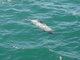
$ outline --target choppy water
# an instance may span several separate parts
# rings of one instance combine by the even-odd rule
[[[80,1],[78,0],[0,0],[0,60],[60,60],[60,56],[61,56],[63,60],[80,60]],[[36,26],[31,23],[27,22],[23,22],[22,19],[37,19],[42,21],[51,27],[54,31],[55,32],[54,35],[51,35],[45,32],[40,32],[40,31]]]

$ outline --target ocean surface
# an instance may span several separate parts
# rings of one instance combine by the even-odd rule
[[[80,60],[80,0],[0,0],[0,60]],[[46,32],[44,32],[33,24],[31,22],[23,21],[23,19],[29,19],[33,20],[34,19],[42,21],[46,24],[53,29],[54,34],[53,35]]]

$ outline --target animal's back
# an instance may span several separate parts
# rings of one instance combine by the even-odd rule
[[[31,22],[37,26],[45,31],[52,31],[52,29],[45,24],[42,23],[37,20],[32,20]]]

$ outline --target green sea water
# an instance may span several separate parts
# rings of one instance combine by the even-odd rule
[[[80,1],[78,0],[0,0],[0,60],[80,60]],[[41,32],[41,30],[30,22],[21,21],[24,19],[34,19],[42,21],[46,24],[53,29],[54,33],[53,35],[49,34],[46,32]]]

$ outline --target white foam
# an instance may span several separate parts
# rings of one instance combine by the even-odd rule
[[[58,57],[61,59],[59,60],[62,60],[62,56]]]

